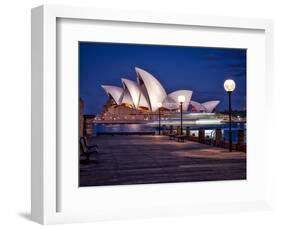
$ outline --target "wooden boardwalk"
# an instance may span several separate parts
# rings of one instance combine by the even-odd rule
[[[246,179],[246,153],[240,152],[235,152],[229,153],[227,150],[193,142],[189,142],[179,143],[164,136],[102,136],[98,137],[93,137],[90,141],[99,145],[99,154],[95,156],[99,163],[92,162],[86,163],[81,156],[80,163],[80,186],[122,185],[135,184],[160,183],[223,180],[231,180]]]

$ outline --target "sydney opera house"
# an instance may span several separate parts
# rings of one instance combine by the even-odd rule
[[[122,78],[122,87],[107,85],[101,85],[109,97],[104,110],[98,117],[103,120],[128,120],[132,119],[137,120],[153,119],[153,115],[157,114],[160,108],[164,114],[176,114],[179,110],[179,97],[184,98],[184,101],[182,105],[183,112],[212,113],[220,102],[217,100],[201,103],[191,100],[193,92],[192,90],[177,90],[173,92],[167,93],[161,83],[150,73],[142,69],[135,67],[137,77],[136,81]]]

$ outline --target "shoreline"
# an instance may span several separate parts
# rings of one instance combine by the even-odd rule
[[[94,121],[91,123],[96,124],[152,124],[157,123],[158,125],[158,120],[150,121],[136,120],[132,120],[134,121]],[[161,121],[161,124],[164,125],[176,125],[175,123],[171,122]],[[218,123],[213,123],[213,125],[226,124],[230,123],[229,122],[230,121],[222,121]],[[242,121],[232,121],[231,123],[246,123],[248,122],[244,120]],[[191,125],[200,125],[195,122],[199,120],[195,120],[193,121],[188,121],[194,123],[188,123]],[[205,125],[212,125],[212,123],[209,123]],[[186,124],[186,121],[183,121],[183,124]],[[178,124],[180,122],[179,120]],[[166,124],[169,123],[171,124]]]

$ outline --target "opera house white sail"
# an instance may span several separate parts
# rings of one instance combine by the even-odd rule
[[[161,84],[156,78],[146,71],[142,69],[136,67],[135,69],[137,74],[137,78],[140,86],[143,91],[144,95],[146,96],[150,106],[150,110],[153,112],[158,110],[158,104],[163,102],[167,96],[166,92],[162,85]]]
[[[205,109],[202,105],[201,103],[191,100],[190,103],[192,107],[192,111],[197,112],[203,112]]]
[[[210,101],[202,103],[202,106],[207,110],[205,111],[210,113],[214,111],[214,110],[220,102],[221,101],[216,100],[214,101]]]
[[[121,78],[124,87],[124,91],[126,91],[127,90],[130,95],[134,108],[138,109],[140,107],[149,108],[149,104],[143,94],[138,83],[131,80],[122,78],[122,80]]]
[[[123,89],[120,87],[108,85],[103,85],[101,86],[112,99],[113,97],[113,99],[117,105],[120,105],[121,104],[121,100],[123,93]]]
[[[185,97],[185,102],[183,104],[183,111],[187,111],[191,98],[193,92],[189,90],[178,90],[169,94],[166,98],[163,103],[163,107],[164,107],[170,110],[178,109],[179,105],[178,100],[178,96],[182,96],[181,95]]]
[[[193,92],[190,90],[178,90],[167,94],[164,88],[161,84],[153,75],[146,71],[140,68],[136,67],[137,81],[133,81],[128,79],[122,78],[121,80],[124,88],[108,85],[102,85],[102,87],[106,92],[114,101],[118,105],[124,104],[135,109],[144,109],[153,112],[158,111],[160,103],[163,109],[164,108],[168,110],[177,110],[179,107],[178,96],[185,96],[185,101],[183,104],[183,111],[188,111],[190,103],[196,112],[213,112],[215,108],[221,101],[209,101],[201,104],[197,102],[191,100]]]
[[[220,102],[221,101],[215,100],[213,101],[208,101],[201,104],[201,103],[194,101],[190,101],[190,103],[192,106],[194,111],[199,112],[203,112],[212,113],[217,106]]]

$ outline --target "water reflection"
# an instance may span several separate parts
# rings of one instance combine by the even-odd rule
[[[117,132],[158,132],[158,125],[154,123],[149,123],[143,124],[137,123],[139,124],[95,124],[93,127],[94,135],[95,135],[99,132],[104,132],[108,133],[112,132],[116,133]],[[229,137],[229,132],[228,123],[222,123],[218,124],[212,124],[214,125],[208,124],[205,125],[201,124],[202,125],[194,124],[184,124],[184,128],[186,127],[190,127],[192,136],[198,136],[198,129],[200,128],[204,128],[205,130],[205,137],[212,138],[216,137],[215,136],[215,130],[219,127],[222,131],[222,136],[223,140],[227,141]],[[241,129],[246,131],[246,123],[233,123],[232,126],[232,138],[234,143],[236,143],[238,138],[238,130],[242,130]],[[166,125],[166,128],[169,129],[169,125]],[[246,134],[245,136],[245,144],[246,142]],[[161,128],[163,131],[163,126]],[[172,127],[176,128],[176,126]]]

